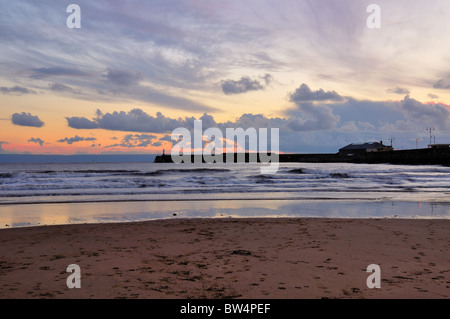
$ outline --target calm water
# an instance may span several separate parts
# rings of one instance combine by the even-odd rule
[[[175,216],[196,217],[227,216],[298,216],[339,217],[389,217],[394,216],[417,217],[450,217],[450,167],[436,166],[377,165],[338,163],[281,163],[277,175],[261,175],[260,164],[195,164],[111,163],[73,164],[60,163],[56,164],[0,164],[0,223],[21,224],[35,224],[37,216],[56,217],[54,223],[62,223],[109,220],[117,221],[139,220]],[[78,213],[63,207],[77,207]],[[108,207],[111,201],[118,202]],[[98,217],[100,210],[102,217]]]

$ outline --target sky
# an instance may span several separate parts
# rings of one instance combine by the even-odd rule
[[[385,1],[371,0],[285,0],[281,1],[247,0],[210,1],[204,0],[130,0],[64,1],[0,0],[0,153],[31,154],[142,154],[168,152],[172,146],[171,133],[176,128],[192,129],[194,120],[202,120],[203,128],[278,128],[280,132],[280,151],[302,153],[334,153],[347,144],[380,141],[397,149],[428,147],[431,129],[433,143],[450,143],[450,14],[450,2],[446,0]],[[369,4],[377,4],[380,9],[380,28],[369,28],[367,21],[373,19],[373,11],[366,11]],[[67,9],[72,2],[80,7],[80,20],[73,19],[73,11]],[[80,23],[80,28],[68,28],[68,21]]]

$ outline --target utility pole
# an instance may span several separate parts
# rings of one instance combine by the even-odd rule
[[[432,132],[436,130],[433,128],[428,128],[425,130],[429,131],[430,135],[430,146],[432,143]]]
[[[393,147],[393,141],[396,139],[394,138],[389,138],[391,139],[387,139],[391,142],[391,147]]]

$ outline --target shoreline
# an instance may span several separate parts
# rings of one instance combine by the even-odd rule
[[[450,219],[347,218],[304,218],[203,218],[171,219],[136,222],[41,226],[0,229],[0,298],[79,298],[214,299],[230,298],[261,299],[376,298],[450,298]],[[81,289],[69,289],[66,284],[67,277],[66,266],[77,263],[81,269]],[[381,269],[381,288],[369,289],[365,283],[369,275],[366,271],[369,264],[379,264]]]
[[[353,199],[329,200],[307,199],[261,199],[248,201],[240,199],[219,200],[133,201],[75,202],[4,205],[0,204],[0,229],[4,229],[50,225],[100,224],[124,222],[142,222],[156,220],[167,220],[206,218],[334,218],[356,219],[374,218],[426,220],[433,219],[450,219],[450,202],[433,202],[377,200],[357,200]]]

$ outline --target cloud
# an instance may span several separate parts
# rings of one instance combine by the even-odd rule
[[[409,132],[413,130],[413,125],[411,122],[404,120],[398,120],[394,122],[387,122],[383,123],[379,126],[379,130],[386,132]]]
[[[330,130],[335,128],[340,119],[338,115],[333,114],[333,110],[329,106],[322,104],[314,104],[309,102],[305,103],[297,104],[297,108],[293,110],[288,111],[287,114],[289,114],[291,118],[288,125],[292,130],[297,131],[307,131]]]
[[[59,68],[43,68],[35,69],[31,77],[36,79],[40,79],[52,76],[61,76],[66,75],[65,81],[77,86],[86,88],[82,91],[76,90],[70,86],[58,82],[49,84],[49,88],[54,92],[76,94],[78,98],[93,100],[122,100],[136,100],[176,109],[195,111],[221,111],[213,107],[206,105],[191,99],[184,94],[176,93],[168,93],[165,87],[158,84],[158,89],[148,85],[141,85],[141,82],[144,78],[144,72],[134,72],[126,69],[108,68],[103,73],[99,73],[97,76],[74,69],[57,67]],[[98,77],[104,80],[105,81],[98,81]]]
[[[406,95],[410,93],[411,92],[407,89],[405,88],[395,87],[397,88],[388,89],[387,92],[390,93],[398,94],[402,95]]]
[[[429,92],[428,97],[432,99],[436,99],[440,97],[439,96],[431,93],[430,94]]]
[[[340,131],[345,132],[357,132],[358,130],[358,128],[355,122],[353,121],[349,121],[351,122],[346,122],[344,125],[339,128]]]
[[[7,152],[3,149],[3,144],[9,144],[7,142],[1,141],[0,142],[0,154],[3,153]]]
[[[125,147],[129,148],[144,147],[148,147],[149,145],[154,146],[159,146],[162,144],[158,141],[153,143],[153,140],[157,139],[157,136],[149,134],[127,134],[129,135],[125,135],[121,141],[121,143],[117,143],[112,145],[106,146],[107,148],[112,147]]]
[[[308,102],[321,101],[342,101],[345,99],[334,91],[325,91],[321,89],[314,91],[311,90],[307,84],[303,84],[292,93],[290,95],[290,101],[296,103]]]
[[[441,79],[439,80],[433,84],[433,88],[438,89],[450,89],[450,82],[448,80],[444,79]]]
[[[89,120],[83,117],[65,117],[68,122],[68,126],[75,129],[95,129],[99,128],[99,124],[94,121]]]
[[[33,143],[39,144],[40,146],[44,146],[42,145],[46,142],[44,141],[40,138],[30,138],[28,141],[28,142]]]
[[[161,143],[161,141],[166,141],[171,143],[172,145],[172,146],[179,142],[180,140],[177,139],[173,140],[172,141],[171,135],[165,135],[164,137],[160,138],[158,142]]]
[[[219,123],[218,127],[222,129],[231,128],[236,128],[241,127],[245,129],[252,127],[255,128],[281,128],[286,129],[290,119],[280,118],[269,118],[261,114],[252,114],[246,113],[237,118],[233,121],[228,121],[223,123]]]
[[[123,86],[129,86],[135,84],[139,84],[137,83],[143,79],[143,78],[142,74],[137,72],[133,72],[126,70],[115,69],[109,68],[103,76],[106,80],[116,85]]]
[[[80,142],[83,141],[93,141],[97,140],[96,138],[92,137],[81,137],[77,135],[74,137],[69,137],[71,138],[66,137],[63,139],[58,140],[57,142],[64,143],[66,143],[70,145],[74,143]]]
[[[166,135],[158,140],[162,141],[172,141],[171,136],[169,135]]]
[[[29,113],[21,112],[23,113],[15,113],[12,115],[12,119],[11,119],[13,124],[21,126],[38,127],[38,128],[44,126],[44,122],[40,120],[38,116],[34,116]]]
[[[229,95],[247,93],[245,92],[262,90],[268,85],[269,85],[272,80],[272,76],[270,74],[266,74],[260,78],[260,80],[251,79],[251,78],[247,76],[241,77],[241,79],[237,81],[233,80],[225,80],[221,82],[221,87],[224,94]],[[265,82],[262,85],[261,80]]]
[[[414,99],[407,95],[400,101],[380,101],[358,100],[347,96],[346,102],[339,104],[328,104],[334,114],[338,116],[346,122],[355,122],[358,128],[358,133],[363,131],[392,132],[416,131],[427,126],[432,126],[446,131],[450,125],[450,112],[447,106],[441,103],[423,103]]]
[[[213,116],[206,113],[205,113],[198,119],[201,120],[202,120],[202,125],[204,125],[206,127],[215,127],[217,126],[217,122],[215,120]]]
[[[346,97],[346,101],[342,103],[330,104],[326,105],[331,108],[333,113],[340,118],[343,123],[354,121],[360,130],[361,131],[373,131],[378,130],[383,123],[390,122],[392,123],[396,121],[405,119],[405,115],[401,108],[400,102],[390,101],[384,101],[360,100],[350,97]]]
[[[439,103],[433,103],[425,104],[418,101],[408,96],[405,96],[404,100],[401,101],[401,107],[406,119],[412,122],[416,125],[427,126],[435,126],[440,129],[447,130],[450,125],[450,111],[447,106]]]
[[[217,127],[221,129],[241,127],[245,129],[250,127],[259,128],[278,128],[289,131],[312,131],[334,129],[339,121],[340,117],[334,114],[332,110],[328,105],[309,102],[300,102],[295,100],[301,90],[305,94],[307,88],[309,98],[320,100],[324,99],[328,100],[341,101],[342,97],[335,92],[326,92],[322,89],[312,92],[306,85],[302,85],[296,92],[291,95],[291,101],[295,103],[296,108],[286,111],[287,118],[269,118],[261,114],[253,114],[245,113],[233,121],[229,121],[221,123],[217,123],[212,115],[205,113],[198,119],[202,121],[203,127]],[[92,120],[82,117],[66,117],[69,127],[77,129],[102,129],[116,131],[142,132],[149,133],[168,133],[179,127],[192,129],[195,118],[193,117],[180,118],[176,119],[167,117],[159,112],[154,116],[148,114],[140,109],[134,109],[128,112],[121,111],[117,112],[107,113],[97,110],[96,115]],[[271,81],[268,76],[267,81]]]
[[[126,88],[126,91],[119,91],[121,95],[127,96],[132,99],[138,100],[160,105],[169,108],[187,111],[190,112],[194,111],[205,112],[220,112],[222,111],[214,107],[203,104],[190,99],[184,96],[180,96],[169,94],[160,90],[155,89],[148,86],[141,86],[135,87],[131,86]]]
[[[360,122],[355,123],[355,121],[350,121],[345,123],[340,127],[335,130],[338,132],[343,132],[352,133],[368,131],[374,131],[376,127],[372,124],[368,122],[364,122],[358,121]]]
[[[149,115],[140,109],[134,109],[128,112],[123,111],[110,113],[103,113],[99,110],[97,110],[95,118],[91,120],[81,117],[66,117],[69,127],[77,129],[92,129],[97,128],[116,131],[143,132],[164,133],[170,132],[176,128],[181,127],[193,127],[194,118],[174,119],[166,117],[159,112],[154,116]]]
[[[33,90],[23,87],[19,86],[15,86],[13,87],[0,87],[0,91],[2,94],[15,95],[36,94],[37,94],[37,92]]]
[[[226,79],[222,74],[246,68],[251,72],[279,70],[284,67],[289,79],[299,75],[327,73],[345,84],[359,83],[362,88],[373,85],[379,79],[413,77],[429,72],[445,66],[445,54],[435,54],[445,49],[448,39],[436,39],[436,35],[449,30],[446,18],[447,6],[442,0],[432,7],[423,1],[406,13],[402,2],[390,5],[388,21],[394,19],[398,22],[389,29],[390,35],[385,33],[367,44],[366,3],[351,0],[347,6],[331,1],[292,1],[287,5],[281,6],[269,1],[240,5],[239,1],[228,1],[218,4],[201,1],[180,1],[175,5],[169,1],[156,0],[133,7],[128,1],[111,7],[106,1],[93,2],[82,0],[80,4],[84,11],[89,13],[89,19],[83,20],[83,30],[89,30],[89,34],[67,34],[67,30],[55,28],[55,24],[61,24],[61,9],[47,0],[35,4],[31,1],[11,3],[4,17],[0,38],[5,45],[2,51],[10,70],[15,70],[24,65],[50,66],[54,65],[65,66],[66,70],[50,68],[34,72],[40,76],[68,74],[67,69],[104,71],[108,66],[141,71],[153,86],[175,89],[179,83],[185,89],[204,88],[220,79]],[[421,58],[431,62],[418,65],[412,71],[410,65]],[[19,50],[26,42],[30,50]],[[85,81],[83,91],[93,82]],[[34,29],[30,33],[30,26],[41,26]],[[410,19],[416,19],[414,24],[409,23]],[[47,23],[42,24],[43,15]],[[411,52],[407,56],[401,52]],[[392,42],[392,34],[396,36]]]
[[[188,117],[176,119],[164,116],[161,112],[156,113],[156,116],[152,116],[140,109],[134,109],[128,112],[123,111],[108,113],[103,113],[98,109],[96,113],[96,117],[91,120],[83,117],[66,117],[69,127],[77,129],[102,129],[116,131],[140,132],[151,133],[167,133],[172,131],[177,128],[181,128],[193,129],[194,125],[195,117]],[[252,127],[259,128],[265,128],[285,126],[288,120],[280,118],[268,118],[261,114],[243,114],[234,121],[229,121],[222,123],[217,123],[212,115],[205,113],[197,119],[202,120],[202,125],[204,128],[213,127],[217,127],[221,129],[241,127],[244,128]],[[169,134],[159,140],[171,141]]]
[[[29,77],[31,78],[38,79],[43,79],[48,77],[59,76],[71,76],[69,77],[78,76],[88,76],[89,74],[87,73],[74,68],[70,68],[57,66],[58,67],[47,67],[35,68],[31,69],[31,73]]]
[[[362,121],[358,121],[358,127],[362,130],[367,131],[371,131],[375,130],[375,126],[372,124],[368,122]]]
[[[302,84],[299,88],[289,95],[289,100],[294,106],[284,111],[284,117],[268,117],[262,114],[245,113],[236,119],[218,123],[211,114],[205,113],[198,119],[202,121],[203,128],[216,127],[225,132],[225,128],[279,128],[280,132],[332,132],[346,134],[364,133],[371,134],[378,132],[395,132],[416,131],[418,127],[431,126],[445,130],[450,126],[450,111],[447,105],[440,103],[423,103],[407,96],[401,101],[380,101],[358,100],[351,97],[343,97],[335,91],[326,91],[322,89],[312,91],[306,84]],[[97,109],[95,117],[91,119],[83,118],[67,118],[69,125],[74,128],[95,128],[116,131],[123,131],[149,133],[168,133],[175,129],[181,127],[192,131],[195,117],[175,118],[166,117],[160,111],[154,116],[148,114],[139,108],[127,112],[123,111],[108,113],[104,113]],[[115,146],[136,147],[139,139],[135,135],[130,135]],[[149,140],[141,145],[158,145],[164,141],[174,143],[168,134],[156,141]]]
[[[75,94],[81,92],[76,90],[71,87],[61,83],[50,83],[49,86],[50,90],[57,92],[63,92]]]
[[[134,72],[129,70],[123,69],[108,68],[101,76],[105,81],[100,84],[101,88],[97,90],[97,93],[104,96],[108,99],[114,98],[129,99],[137,100],[159,105],[175,109],[194,111],[219,111],[218,109],[192,100],[185,95],[169,93],[160,84],[156,85],[160,88],[155,88],[149,85],[142,85],[140,82],[145,79],[142,72]],[[96,83],[95,85],[100,85]]]
[[[344,98],[334,91],[325,91],[322,89],[312,91],[309,86],[303,83],[302,85],[289,95],[289,100],[294,103],[296,107],[285,112],[290,118],[288,125],[293,131],[306,131],[327,130],[334,129],[341,118],[334,114],[329,105],[322,103],[326,101],[331,102],[340,102],[344,100]]]

